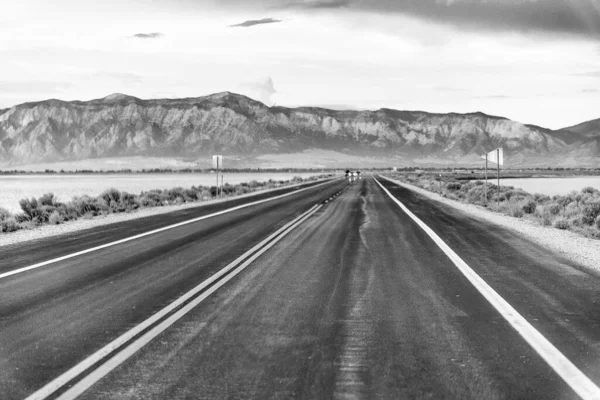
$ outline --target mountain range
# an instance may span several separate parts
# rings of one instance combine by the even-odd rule
[[[313,151],[340,154],[339,159],[365,159],[390,165],[434,164],[473,165],[481,162],[480,155],[497,147],[503,147],[508,166],[600,166],[600,119],[558,130],[552,130],[478,112],[463,114],[438,114],[419,111],[402,111],[385,108],[373,111],[334,110],[315,107],[290,108],[278,106],[270,107],[245,96],[228,92],[193,98],[144,100],[121,93],[90,101],[63,101],[54,99],[22,104],[0,111],[0,164],[5,166],[114,157],[172,157],[192,159],[205,158],[212,154],[222,154],[236,160],[237,166],[252,165],[273,159],[284,160]]]

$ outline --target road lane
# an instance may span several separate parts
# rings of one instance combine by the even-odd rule
[[[0,247],[0,274],[12,270],[95,247],[174,224],[179,223],[252,202],[262,200],[289,193],[293,193],[305,188],[316,186],[323,182],[310,182],[299,186],[286,187],[268,192],[233,198],[225,201],[206,204],[199,203],[197,207],[189,208],[171,212],[92,228],[70,233]],[[276,200],[281,203],[288,200]]]
[[[323,186],[307,190],[284,199],[271,201],[101,250],[0,280],[0,392],[3,399],[23,398],[110,341],[157,311],[217,271],[283,225],[311,207],[343,189],[347,183],[339,180]]]
[[[499,398],[577,398],[574,393],[527,344],[466,279],[430,238],[371,181],[363,179],[355,184],[334,202],[325,206],[311,219],[184,318],[82,396],[87,399],[242,398],[390,398]],[[524,262],[533,263],[525,254]]]
[[[585,268],[547,249],[508,230],[468,216],[442,203],[432,200],[387,181],[381,180],[385,187],[443,239],[465,262],[572,362],[598,385],[600,381],[600,273]]]

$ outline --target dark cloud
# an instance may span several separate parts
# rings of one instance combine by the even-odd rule
[[[155,32],[151,33],[138,33],[133,35],[134,38],[145,39],[155,39],[165,36],[161,33]]]
[[[367,11],[386,14],[393,13],[413,17],[432,22],[448,24],[461,28],[526,32],[539,32],[582,35],[600,39],[600,3],[596,0],[303,0],[266,0],[260,3],[268,7],[306,9],[333,9],[347,7],[356,11]],[[239,0],[229,0],[229,4]]]
[[[344,8],[350,6],[350,0],[309,0],[305,1],[291,1],[283,4],[282,8],[290,8],[313,9],[331,9]]]
[[[256,20],[251,20],[245,21],[241,23],[233,25],[230,25],[230,27],[251,27],[256,25],[265,24],[275,23],[282,22],[282,20],[279,20],[271,18],[262,18],[264,19]]]
[[[510,0],[399,0],[395,1],[375,0],[354,0],[352,4],[360,8],[370,9],[381,12],[396,12],[428,20],[450,24],[461,27],[465,26],[501,30],[524,31],[540,31],[579,34],[600,37],[600,8],[595,0]]]

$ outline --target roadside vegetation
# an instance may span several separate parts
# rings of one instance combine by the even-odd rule
[[[134,194],[112,188],[95,197],[87,196],[77,196],[66,202],[62,202],[51,192],[38,197],[26,198],[19,200],[20,213],[12,213],[0,207],[0,232],[6,233],[24,229],[30,229],[41,225],[58,224],[83,218],[88,219],[115,213],[127,213],[143,208],[212,200],[219,198],[216,186],[193,186],[189,188],[178,187],[166,190],[157,189]],[[263,182],[253,181],[233,185],[227,184],[223,185],[222,198],[228,198],[262,190],[273,189],[329,177],[331,175],[320,175],[306,178],[296,177],[286,181],[271,179]]]
[[[386,176],[439,194],[443,197],[467,203],[486,207],[491,210],[516,218],[524,218],[538,223],[542,225],[564,230],[569,230],[590,238],[600,239],[600,191],[592,187],[587,187],[578,192],[574,191],[566,195],[549,196],[542,194],[532,194],[520,189],[509,186],[500,186],[499,195],[499,205],[497,199],[497,187],[490,179],[487,186],[487,198],[485,192],[483,180],[458,180],[451,176],[437,176],[425,173],[385,173]]]

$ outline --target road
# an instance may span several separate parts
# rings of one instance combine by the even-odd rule
[[[304,398],[374,399],[427,398],[487,399],[580,398],[562,375],[547,362],[465,276],[440,248],[371,177],[366,177],[352,184],[339,180],[273,200],[197,221],[0,279],[0,398],[18,400],[54,383],[60,375],[74,369],[108,343],[119,338],[227,266],[236,267],[202,290],[99,361],[78,370],[72,380],[39,398],[68,398],[78,387],[81,399],[267,399]],[[474,219],[385,180],[379,182],[448,244],[467,264],[582,373],[600,385],[600,277],[508,231]],[[7,272],[144,231],[139,223],[128,232],[126,226],[92,230],[81,236],[35,242],[19,249],[0,249],[1,271]],[[153,229],[227,208],[221,207],[144,221]],[[144,343],[159,323],[165,326]],[[279,236],[258,243],[277,231]],[[297,225],[284,225],[298,217]]]

